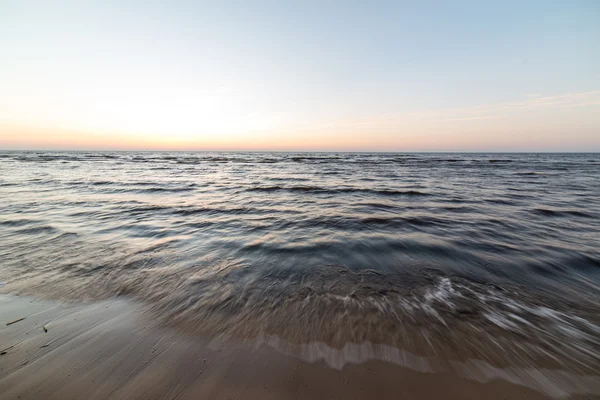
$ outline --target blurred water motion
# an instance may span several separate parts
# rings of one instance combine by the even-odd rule
[[[72,299],[94,299],[125,295],[141,300],[163,322],[196,333],[244,339],[267,338],[294,347],[318,342],[335,349],[372,343],[430,359],[463,362],[482,360],[496,367],[548,368],[595,376],[600,370],[600,156],[595,154],[373,154],[298,153],[0,152],[0,278],[6,291]]]

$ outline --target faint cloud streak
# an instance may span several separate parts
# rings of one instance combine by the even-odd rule
[[[480,120],[499,119],[508,118],[505,116],[476,116],[472,117],[451,118],[442,120],[443,121],[463,121]]]

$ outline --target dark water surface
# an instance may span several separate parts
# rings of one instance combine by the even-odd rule
[[[323,342],[337,349],[348,343],[376,343],[446,360],[482,359],[494,365],[560,369],[583,374],[596,374],[600,366],[600,154],[424,154],[57,152],[0,152],[0,278],[3,290],[76,299],[128,295],[147,303],[160,318],[192,332],[250,337],[273,335],[289,343]]]

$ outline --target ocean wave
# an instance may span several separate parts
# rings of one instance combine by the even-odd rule
[[[420,357],[484,359],[497,370],[489,371],[493,377],[512,367],[530,371],[545,367],[595,374],[600,370],[599,353],[600,298],[598,240],[600,229],[600,175],[591,162],[598,155],[440,154],[412,154],[133,152],[112,153],[16,152],[0,158],[2,202],[0,208],[0,276],[4,291],[87,299],[129,295],[146,305],[160,320],[192,333],[248,338],[273,337],[294,345],[322,343],[330,349],[342,349],[349,343],[375,343],[409,351]],[[348,346],[348,353],[363,348]]]
[[[176,278],[177,291],[162,288],[159,292],[146,293],[148,289],[132,281],[121,281],[131,295],[139,289],[154,299],[152,309],[167,318],[168,323],[210,334],[227,334],[243,338],[276,335],[292,343],[320,340],[337,349],[346,343],[369,341],[412,350],[426,356],[438,355],[457,347],[465,358],[493,359],[496,366],[511,365],[518,359],[521,367],[536,366],[532,360],[519,357],[519,351],[524,346],[546,365],[564,368],[568,366],[593,373],[600,362],[598,335],[600,328],[591,309],[567,307],[563,310],[549,299],[520,292],[517,287],[488,285],[460,277],[445,275],[434,269],[418,275],[392,275],[369,271],[354,272],[341,267],[327,266],[299,271],[260,273],[236,264],[221,264],[203,271],[194,271]],[[501,343],[505,352],[498,356],[496,346]],[[470,335],[469,344],[461,339],[464,334]],[[560,364],[554,357],[560,355]]]
[[[16,234],[31,235],[43,234],[56,233],[58,232],[58,229],[54,227],[47,225],[44,225],[40,226],[35,226],[18,230],[15,232]]]
[[[25,226],[33,224],[42,224],[43,222],[42,220],[22,219],[9,219],[7,220],[0,220],[0,225],[12,227],[18,227]]]
[[[271,186],[259,186],[246,188],[245,191],[254,192],[273,192],[282,191],[304,193],[327,194],[359,193],[380,195],[387,196],[429,196],[430,194],[425,192],[414,190],[381,189],[357,188],[343,187],[329,188],[314,186],[282,186],[275,185]]]
[[[522,176],[543,176],[544,174],[545,173],[534,171],[527,171],[523,172],[514,172],[513,175]]]
[[[335,156],[292,156],[287,158],[288,160],[296,162],[315,161],[335,161],[343,159],[341,158],[343,157]]]
[[[196,190],[196,186],[194,185],[187,185],[189,186],[179,187],[150,187],[142,189],[133,190],[140,193],[168,192],[184,192]]]
[[[190,207],[186,208],[173,208],[172,213],[184,216],[188,216],[200,214],[214,215],[215,214],[235,215],[254,214],[261,214],[272,213],[276,210],[267,210],[251,207],[225,207],[221,208],[211,207]]]
[[[197,185],[191,184],[184,186],[177,186],[169,185],[161,186],[139,185],[133,184],[131,185],[118,185],[106,190],[107,192],[118,193],[136,193],[140,194],[155,193],[168,193],[191,192],[197,190]]]
[[[574,217],[591,218],[595,217],[593,215],[587,212],[576,210],[553,209],[547,208],[536,208],[530,211],[533,213],[541,215],[547,217],[567,217],[571,216]]]

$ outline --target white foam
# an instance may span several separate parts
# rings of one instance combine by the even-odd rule
[[[589,375],[579,375],[565,370],[527,367],[508,367],[504,368],[496,367],[483,360],[453,361],[444,362],[440,359],[419,356],[413,353],[387,345],[368,342],[356,343],[347,343],[341,348],[334,348],[323,342],[318,341],[296,344],[287,341],[276,335],[268,335],[241,342],[237,341],[230,341],[228,337],[222,336],[213,340],[210,345],[211,349],[216,350],[222,347],[227,343],[228,347],[237,342],[244,347],[249,345],[256,348],[264,345],[282,354],[298,358],[309,363],[322,362],[329,367],[339,371],[349,364],[361,364],[370,361],[382,361],[422,373],[438,373],[452,371],[462,378],[483,383],[495,380],[502,380],[537,391],[553,398],[560,399],[576,394],[581,395],[600,395],[600,377]]]

